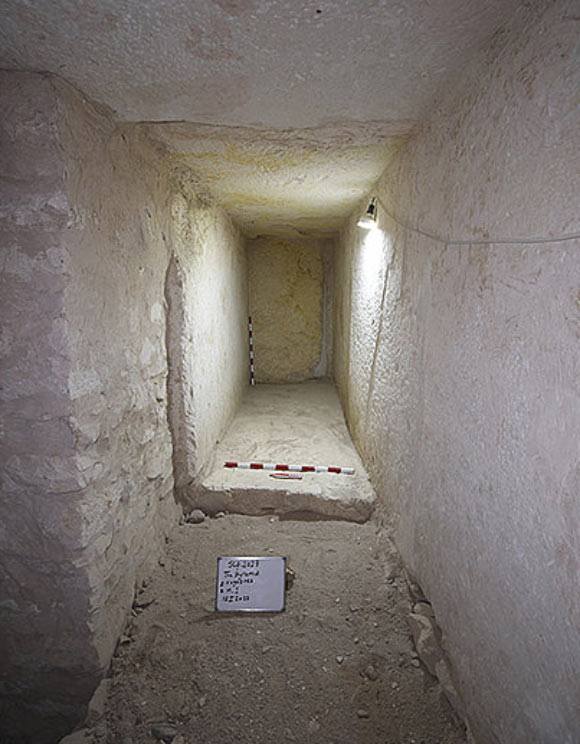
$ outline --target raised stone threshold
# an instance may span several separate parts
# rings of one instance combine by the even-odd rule
[[[196,502],[206,513],[215,514],[221,511],[251,515],[273,514],[288,518],[336,519],[363,522],[370,518],[376,497],[366,472],[350,438],[336,391],[331,381],[316,380],[297,384],[260,384],[249,388],[238,412],[225,436],[216,446]],[[354,467],[354,474],[303,472],[301,480],[278,480],[271,477],[271,471],[224,468],[225,461]]]

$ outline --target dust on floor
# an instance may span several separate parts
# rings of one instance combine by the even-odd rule
[[[159,739],[176,744],[256,744],[275,742],[342,744],[464,744],[465,737],[438,685],[415,656],[407,621],[411,606],[406,583],[394,552],[372,523],[280,521],[276,518],[231,515],[197,524],[182,524],[169,541],[166,556],[137,595],[132,616],[112,664],[106,720],[94,732],[95,740],[116,744],[150,744]],[[218,613],[214,612],[216,563],[218,555],[285,555],[296,578],[286,597],[286,611],[275,615]]]
[[[215,448],[200,488],[196,487],[192,504],[214,514],[220,510],[251,515],[286,514],[305,511],[335,518],[363,522],[367,520],[372,512],[376,496],[362,462],[352,442],[335,386],[330,380],[310,380],[295,384],[261,384],[247,388],[242,403],[225,435]],[[339,475],[321,472],[300,474],[300,480],[276,480],[268,470],[250,469],[231,469],[223,466],[226,461],[350,467],[355,473]]]

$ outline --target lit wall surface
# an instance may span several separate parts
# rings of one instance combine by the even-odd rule
[[[448,92],[426,131],[398,153],[380,183],[379,229],[369,245],[369,234],[355,227],[357,213],[342,234],[337,255],[337,281],[335,374],[353,435],[383,502],[382,518],[394,524],[397,542],[406,563],[430,597],[445,637],[470,723],[477,741],[515,744],[575,742],[578,735],[578,584],[580,459],[579,242],[549,243],[549,237],[579,231],[580,119],[575,97],[580,86],[576,31],[563,12],[564,3],[522,28],[506,30],[505,45],[465,74],[460,84]],[[476,240],[496,236],[547,236],[547,243],[448,246],[401,227],[386,214],[384,207],[400,221],[445,236]]]

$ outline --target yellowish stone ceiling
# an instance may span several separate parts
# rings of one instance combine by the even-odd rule
[[[247,235],[253,237],[262,234],[330,236],[335,233],[357,202],[366,195],[383,172],[389,156],[403,140],[403,135],[408,133],[409,127],[375,124],[326,127],[307,130],[260,130],[236,127],[215,127],[179,123],[147,125],[151,134],[166,144],[175,163],[189,169],[198,179],[197,190],[222,204]]]
[[[441,86],[451,85],[466,63],[519,8],[531,13],[545,3],[539,0],[199,0],[0,0],[0,65],[5,68],[47,71],[60,75],[100,103],[107,104],[121,121],[149,122],[152,133],[164,142],[176,163],[191,169],[192,181],[224,205],[247,234],[274,233],[325,235],[336,231],[360,199],[369,192],[384,169],[393,150],[426,119]]]

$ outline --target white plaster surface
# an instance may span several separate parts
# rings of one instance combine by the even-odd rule
[[[336,392],[331,382],[319,380],[290,385],[258,385],[248,388],[242,404],[231,426],[216,448],[196,504],[213,514],[221,510],[245,514],[316,515],[322,518],[347,519],[360,522],[366,521],[372,512],[375,496],[361,461],[350,439]],[[264,462],[287,464],[355,467],[355,474],[302,473],[302,480],[278,480],[271,478],[268,471],[224,468],[225,461]]]
[[[380,231],[372,236],[356,228],[356,213],[341,237],[336,268],[335,373],[351,432],[376,487],[383,519],[393,522],[401,555],[433,603],[475,739],[483,744],[575,744],[579,737],[578,624],[580,412],[580,246],[578,241],[565,243],[447,247],[396,225],[380,208]],[[533,20],[503,29],[453,90],[447,91],[425,132],[400,151],[382,179],[378,192],[385,206],[400,220],[445,236],[475,238],[555,235],[579,231],[580,127],[577,93],[580,88],[576,2],[558,1]]]

